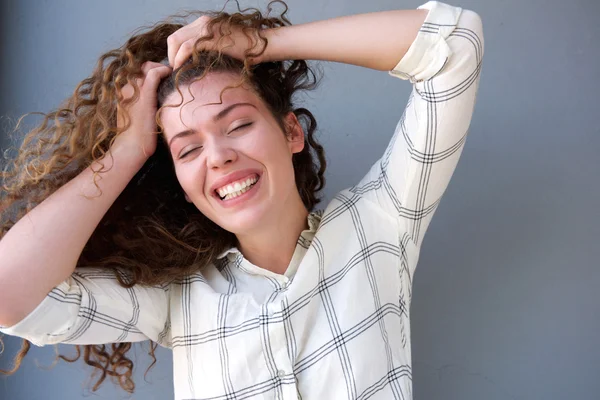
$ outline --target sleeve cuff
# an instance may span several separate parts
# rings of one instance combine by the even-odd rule
[[[63,333],[69,331],[79,309],[78,302],[66,301],[69,303],[67,307],[68,313],[64,315],[64,307],[59,315],[56,311],[62,309],[57,306],[57,301],[61,301],[56,297],[64,297],[59,295],[69,293],[69,297],[80,295],[70,283],[70,279],[67,279],[54,288],[32,312],[19,322],[13,326],[7,327],[0,326],[0,331],[8,335],[19,337],[26,339],[36,346],[40,347],[49,343],[49,335]]]
[[[388,74],[404,80],[409,80],[413,83],[429,79],[436,75],[444,66],[451,54],[451,50],[445,40],[455,28],[463,9],[436,1],[431,1],[418,7],[418,9],[425,9],[429,10],[426,18],[415,39],[402,59]]]

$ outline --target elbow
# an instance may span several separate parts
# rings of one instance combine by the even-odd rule
[[[6,329],[11,328],[16,325],[21,321],[23,320],[25,316],[18,316],[13,314],[15,313],[11,313],[3,312],[7,310],[3,310],[1,311],[0,312],[0,329]]]
[[[483,22],[481,17],[477,12],[470,10],[466,9],[462,11],[459,23],[457,27],[460,28],[457,34],[461,34],[460,31],[465,35],[470,36],[474,43],[478,51],[480,60],[483,55],[484,47],[484,43]]]

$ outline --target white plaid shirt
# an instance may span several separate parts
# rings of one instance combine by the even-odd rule
[[[474,108],[484,48],[481,21],[477,13],[431,1],[420,7],[430,10],[413,45],[390,74],[414,84],[410,99],[385,152],[356,186],[339,192],[323,211],[309,213],[309,230],[302,232],[288,270],[283,276],[254,266],[235,248],[223,253],[215,264],[181,281],[159,287],[120,288],[111,272],[100,269],[77,269],[70,278],[56,287],[30,315],[13,327],[1,329],[5,333],[26,338],[38,346],[55,343],[90,344],[152,340],[173,351],[175,399],[412,399],[412,390],[409,306],[413,277],[423,237],[458,162]]]

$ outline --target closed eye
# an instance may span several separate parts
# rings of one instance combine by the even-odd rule
[[[237,127],[230,132],[230,133],[234,131],[236,131],[243,128],[248,127],[252,125],[252,122],[249,122],[251,123],[244,124]]]
[[[196,150],[201,149],[201,147],[198,147],[194,148],[187,152],[181,155],[180,155],[179,159],[183,159],[184,158],[189,154]]]
[[[250,123],[244,124],[237,127],[233,129],[230,133],[250,126],[254,123],[251,122]],[[183,159],[184,158],[188,155],[194,151],[202,148],[201,146],[192,149],[189,151],[183,154],[179,157],[179,159]]]

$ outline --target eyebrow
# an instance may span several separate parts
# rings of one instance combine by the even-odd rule
[[[214,123],[218,122],[226,117],[231,111],[237,107],[244,106],[250,106],[256,108],[253,104],[245,102],[236,103],[229,106],[225,108],[218,113],[212,118]],[[195,133],[192,129],[188,129],[178,133],[171,138],[168,144],[169,149],[173,141],[177,139],[189,136]]]

